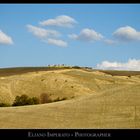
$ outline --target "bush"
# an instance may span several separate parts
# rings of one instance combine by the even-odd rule
[[[22,95],[20,96],[16,96],[15,100],[14,101],[13,106],[17,106],[28,105],[28,96],[26,95]]]
[[[17,106],[30,105],[39,104],[39,99],[36,97],[29,98],[28,96],[24,94],[25,95],[17,96],[16,97],[14,101],[13,106]]]
[[[57,97],[54,101],[53,99],[53,102],[62,101],[68,99],[65,97],[61,98]]]
[[[78,66],[74,66],[71,68],[80,69],[82,68]]]
[[[47,93],[42,93],[40,96],[40,102],[41,104],[48,103],[52,102],[52,101],[49,97]]]
[[[11,105],[7,103],[0,103],[0,107],[10,107]]]
[[[32,105],[37,104],[39,104],[39,99],[37,97],[33,97],[28,99],[28,104]]]
[[[24,94],[20,96],[16,96],[14,101],[12,105],[11,105],[7,103],[0,103],[0,107],[4,107],[17,106],[31,105],[40,104],[48,103],[53,102],[65,100],[68,99],[66,97],[60,98],[59,97],[52,101],[49,97],[47,93],[43,93],[40,95],[40,99],[36,97],[30,97],[32,98],[29,97],[25,94]]]

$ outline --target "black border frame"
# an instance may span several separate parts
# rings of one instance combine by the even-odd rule
[[[140,128],[138,129],[12,129],[8,128],[10,129],[0,129],[0,139],[23,139],[40,139],[61,138],[59,139],[66,138],[73,138],[75,139],[80,138],[84,138],[88,139],[90,138],[92,139],[97,138],[101,139],[102,138],[110,139],[111,138],[123,138],[140,139]],[[138,1],[139,0],[134,0],[131,2],[125,2],[121,0],[118,0],[116,3],[114,0],[110,1],[98,0],[97,1],[93,0],[86,0],[84,3],[84,0],[53,0],[53,3],[52,0],[46,0],[46,2],[41,0],[37,1],[38,0],[34,1],[24,0],[25,1],[20,0],[20,1],[13,0],[11,3],[11,1],[1,0],[0,3],[1,4],[109,4],[121,4],[119,3],[126,4],[140,4]],[[54,136],[48,136],[48,133],[54,134]],[[84,136],[76,136],[76,132],[77,134],[79,133],[82,135]],[[66,135],[64,137],[64,134],[68,134]],[[33,3],[34,2],[36,3]]]

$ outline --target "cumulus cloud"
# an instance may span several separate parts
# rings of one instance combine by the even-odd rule
[[[140,32],[133,28],[129,26],[124,26],[126,27],[121,27],[116,30],[113,34],[114,37],[119,40],[122,41],[126,42],[131,41],[140,41]]]
[[[27,27],[29,31],[30,32],[35,36],[42,40],[42,41],[51,45],[53,45],[61,47],[66,47],[67,46],[67,42],[64,41],[59,39],[55,39],[58,38],[60,35],[61,37],[61,34],[55,30],[48,30],[38,27],[30,25],[27,25]]]
[[[101,34],[93,30],[93,29],[86,28],[82,30],[79,35],[73,34],[68,35],[69,38],[77,40],[86,41],[97,41],[102,39],[103,37]]]
[[[51,45],[55,45],[61,47],[67,47],[67,42],[66,42],[62,40],[55,39],[51,38],[50,37],[47,41],[47,43]]]
[[[60,35],[61,34],[57,31],[53,30],[48,30],[38,27],[30,25],[27,25],[28,31],[30,32],[37,37],[41,39],[45,39],[49,37],[59,37]]]
[[[100,69],[116,70],[127,70],[140,71],[140,60],[133,59],[129,59],[128,62],[124,63],[118,62],[114,62],[104,61],[100,64],[97,64],[97,68]]]
[[[0,30],[0,44],[10,45],[13,44],[13,41],[11,37],[7,35],[3,32]]]
[[[40,22],[40,25],[45,26],[52,26],[67,27],[73,27],[73,25],[77,23],[77,21],[71,17],[70,16],[62,15],[60,16],[55,17],[57,18],[51,19],[50,19],[43,21]]]

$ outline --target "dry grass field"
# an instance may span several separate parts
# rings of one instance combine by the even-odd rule
[[[88,70],[80,69],[69,68],[57,69],[33,69],[35,68],[25,69],[16,68],[14,69],[0,69],[0,102],[8,103],[12,103],[17,95],[26,94],[31,97],[35,96],[38,97],[43,93],[47,93],[49,97],[53,100],[60,98],[64,98],[67,100],[61,101],[44,104],[24,106],[12,107],[0,107],[0,128],[140,128],[140,72],[111,71]]]

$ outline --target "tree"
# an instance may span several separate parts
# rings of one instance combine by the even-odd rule
[[[44,103],[48,103],[52,102],[51,99],[50,100],[47,93],[42,93],[40,96],[40,103],[43,104]]]
[[[28,105],[28,96],[24,94],[25,95],[17,96],[16,97],[14,101],[13,106],[17,106]]]
[[[30,105],[39,104],[39,99],[37,97],[33,97],[28,99],[28,104]]]
[[[9,107],[12,106],[8,103],[0,103],[0,107]]]
[[[39,104],[39,99],[36,97],[29,98],[28,96],[24,94],[25,95],[17,96],[16,97],[14,101],[13,106],[19,106],[28,105]]]

